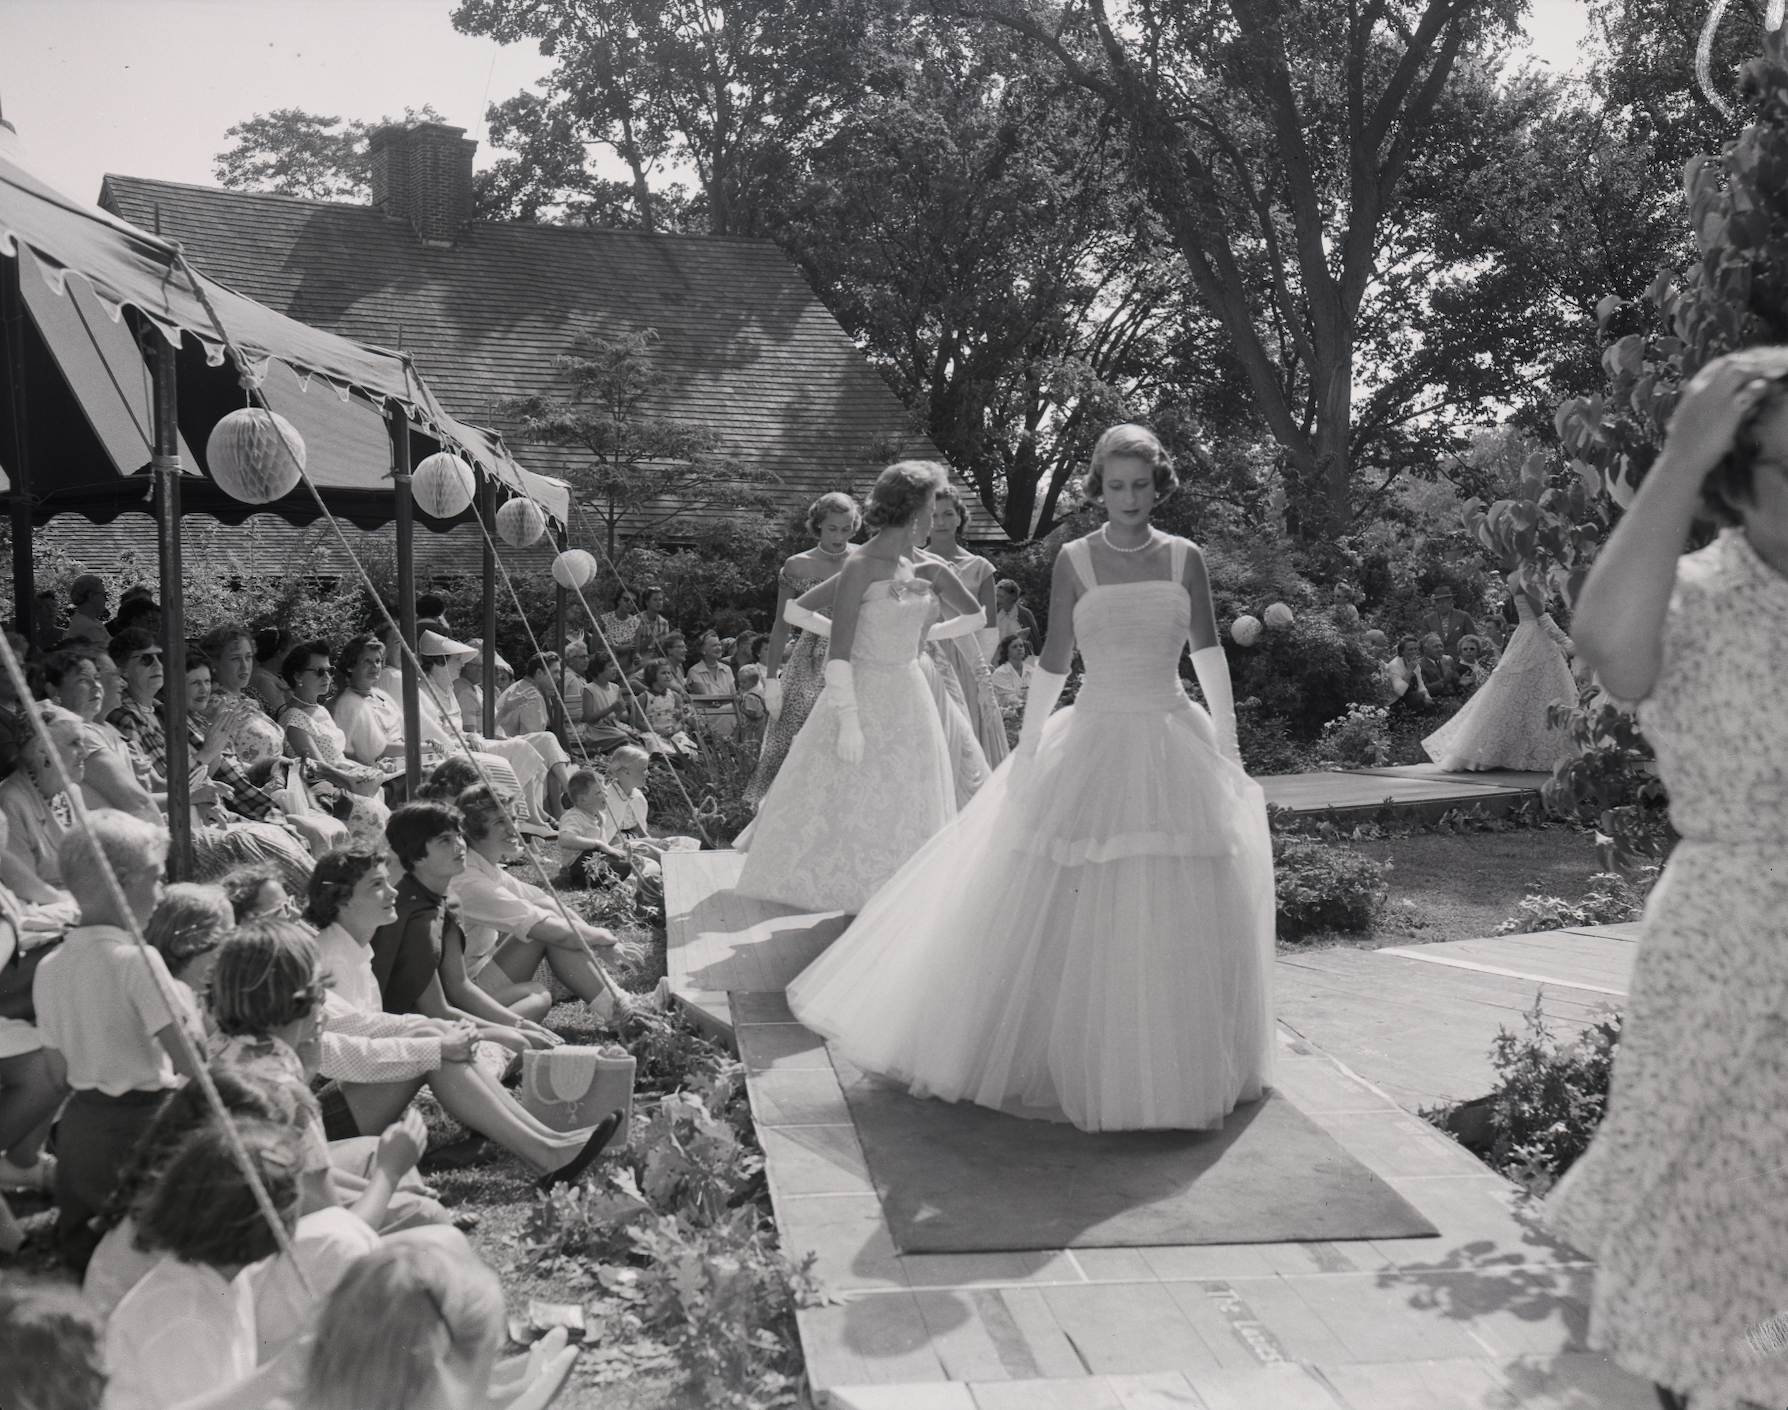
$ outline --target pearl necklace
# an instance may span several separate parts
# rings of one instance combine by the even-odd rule
[[[850,550],[848,545],[843,549],[835,553],[821,545],[816,545],[816,550],[826,557],[835,560],[840,560],[849,554]]]
[[[1154,546],[1157,542],[1152,525],[1144,542],[1134,547],[1127,548],[1121,547],[1112,542],[1109,533],[1109,522],[1101,528],[1102,540],[1108,548],[1115,552],[1129,554],[1139,553]]]

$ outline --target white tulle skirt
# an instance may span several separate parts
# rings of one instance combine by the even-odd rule
[[[858,1067],[908,1083],[916,1095],[965,1100],[1028,1117],[1070,1121],[1085,1130],[1213,1128],[1236,1104],[1262,1095],[1272,1074],[1273,872],[1263,793],[1216,751],[1209,718],[1185,701],[1176,709],[1121,713],[1073,706],[1051,719],[1021,799],[1011,799],[1012,761],[1001,766],[968,806],[881,889],[840,939],[789,987],[793,1012]]]

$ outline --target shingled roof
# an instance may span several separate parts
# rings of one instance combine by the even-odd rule
[[[570,453],[523,442],[495,408],[504,397],[566,394],[551,361],[583,333],[614,337],[651,327],[660,335],[653,359],[666,380],[647,413],[690,421],[716,431],[738,461],[779,477],[771,493],[791,509],[832,488],[865,490],[883,463],[902,455],[938,457],[895,396],[777,247],[758,240],[471,221],[427,232],[421,216],[395,214],[389,199],[381,206],[338,204],[108,174],[99,204],[127,219],[182,242],[196,266],[216,279],[295,318],[358,340],[407,349],[447,409],[462,420],[501,428],[525,465],[544,474],[563,475]],[[969,536],[1004,541],[991,516],[980,515]]]

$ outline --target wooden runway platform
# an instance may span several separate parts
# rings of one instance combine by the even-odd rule
[[[1516,1189],[1408,1109],[1448,1083],[1470,1096],[1483,1089],[1472,1069],[1499,1021],[1517,1025],[1541,981],[1562,1022],[1618,997],[1632,940],[1599,931],[1368,951],[1325,951],[1282,959],[1278,1090],[1440,1227],[1441,1238],[1013,1253],[902,1255],[895,1250],[826,1047],[790,1015],[780,989],[843,929],[844,917],[800,915],[732,895],[739,855],[694,852],[665,858],[672,987],[681,1000],[734,1040],[743,1058],[784,1252],[818,1254],[818,1272],[840,1302],[800,1312],[801,1335],[817,1404],[854,1410],[1520,1410],[1651,1410],[1651,1389],[1585,1348],[1589,1263],[1548,1236]],[[1428,993],[1444,1019],[1418,1025]],[[1445,1079],[1432,1073],[1442,1051],[1452,1053]]]

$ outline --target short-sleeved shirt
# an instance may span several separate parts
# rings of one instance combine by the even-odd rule
[[[4,813],[9,829],[7,846],[43,881],[58,887],[61,883],[59,848],[70,824],[56,807],[43,799],[26,773],[22,770],[0,781],[0,813]],[[55,801],[62,809],[67,807],[65,795],[58,795]]]
[[[648,834],[648,803],[643,791],[637,789],[625,795],[612,783],[606,783],[604,795],[604,810],[611,827],[610,841],[617,832],[641,838]]]
[[[59,949],[43,958],[34,977],[33,994],[37,1025],[45,1043],[66,1060],[70,1087],[116,1096],[132,1091],[171,1088],[178,1082],[171,1060],[155,1036],[177,1020],[157,979],[171,983],[162,955],[150,948],[138,947],[124,930],[109,926],[82,926],[70,930]]]
[[[362,695],[352,689],[343,689],[332,704],[332,715],[345,736],[347,754],[360,763],[376,763],[389,745],[403,739],[403,720],[401,707],[382,689],[375,688],[369,695]]]
[[[562,867],[571,867],[588,849],[573,844],[566,840],[571,837],[599,838],[606,843],[612,841],[613,828],[607,819],[606,812],[599,810],[595,815],[580,808],[571,807],[565,809],[559,820],[559,854]]]
[[[105,1333],[105,1357],[109,1378],[100,1410],[157,1410],[242,1382],[254,1372],[258,1359],[253,1288],[245,1273],[229,1283],[210,1265],[186,1263],[169,1253],[121,1299],[108,1320]]]
[[[504,941],[513,936],[528,934],[539,922],[556,917],[559,913],[546,892],[510,874],[475,851],[468,850],[465,869],[453,880],[450,895],[458,907],[459,920],[465,939],[465,971],[470,978],[483,969]]]
[[[255,1324],[260,1361],[264,1364],[314,1328],[320,1309],[353,1264],[380,1246],[379,1234],[346,1208],[322,1208],[297,1220],[292,1239],[295,1262],[282,1253],[245,1269],[245,1276],[253,1292]]]
[[[446,898],[424,887],[410,872],[397,885],[396,906],[397,920],[375,932],[371,945],[373,971],[381,991],[385,1011],[393,1013],[420,1013],[419,1002],[430,981],[438,975],[446,928],[460,928]]]
[[[496,708],[497,721],[500,733],[511,737],[549,731],[551,722],[549,706],[539,689],[531,680],[523,679],[515,682],[499,696]]]

